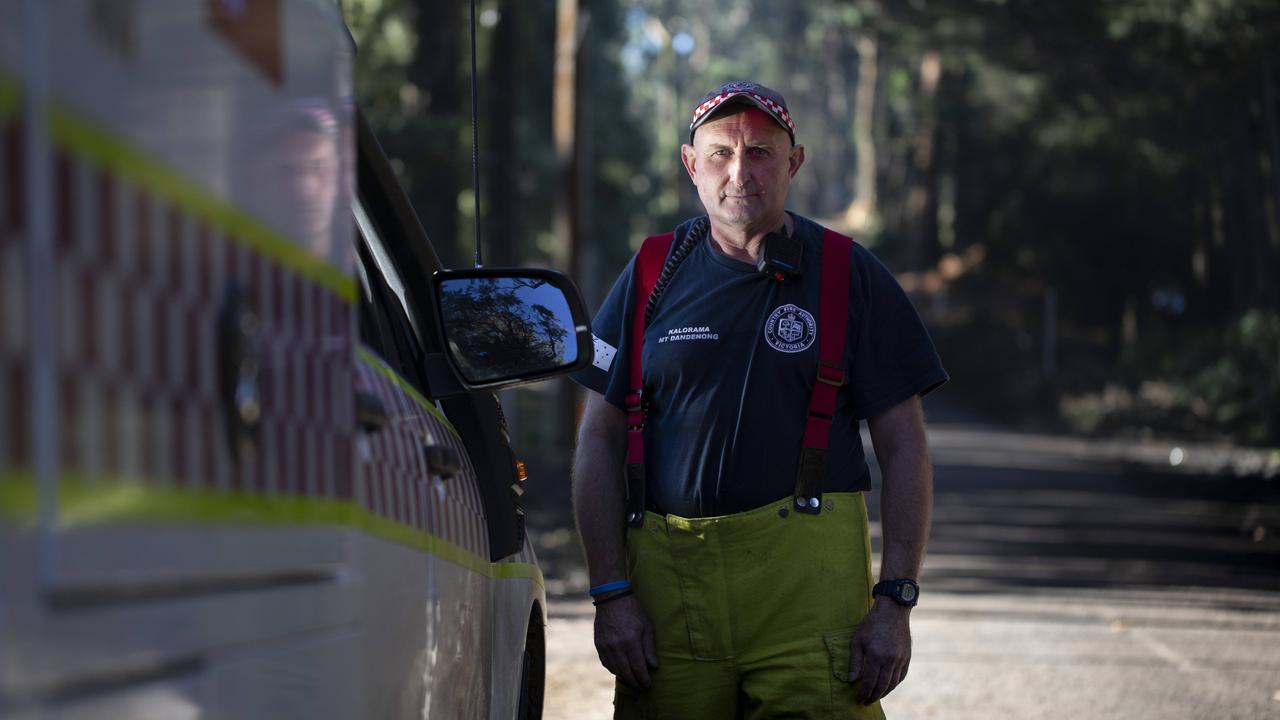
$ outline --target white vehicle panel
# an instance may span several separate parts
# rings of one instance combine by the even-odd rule
[[[358,341],[351,218],[354,164],[350,41],[334,3],[326,0],[0,2],[0,641],[0,716],[51,718],[514,717],[529,611],[546,603],[532,551],[492,564],[478,479],[461,440],[436,408]],[[246,354],[255,364],[260,421],[247,447],[233,441],[225,375],[229,297],[257,320]],[[357,387],[378,392],[395,421],[381,433],[360,430],[354,414]],[[278,7],[276,41],[257,45],[243,41],[262,7]],[[433,444],[453,450],[462,468],[448,479],[426,465],[424,449]],[[52,40],[45,47],[24,47],[24,19],[38,13]],[[52,373],[51,403],[33,403],[33,367]],[[33,90],[49,91],[48,107],[24,106]],[[33,308],[50,310],[52,322],[32,325]],[[34,406],[53,420],[31,429]],[[42,445],[55,462],[36,469]],[[28,283],[33,267],[50,282]]]

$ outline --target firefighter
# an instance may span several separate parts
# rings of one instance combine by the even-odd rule
[[[805,160],[783,95],[756,83],[738,82],[712,89],[695,107],[681,158],[706,213],[647,241],[618,278],[595,319],[596,364],[575,376],[589,391],[576,449],[573,498],[596,607],[595,640],[602,664],[616,676],[615,718],[884,717],[878,702],[905,678],[911,657],[910,614],[919,594],[918,576],[929,532],[933,488],[920,398],[948,378],[917,313],[894,278],[868,250],[785,208],[789,186]],[[864,494],[871,482],[858,431],[865,420],[883,473],[881,582],[872,581]]]

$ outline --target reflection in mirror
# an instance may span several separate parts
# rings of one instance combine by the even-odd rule
[[[577,346],[573,319],[568,302],[561,290],[542,277],[502,277],[452,278],[443,280],[440,285],[440,305],[447,345],[458,369],[468,383],[482,383],[546,373],[572,364],[577,360]]]

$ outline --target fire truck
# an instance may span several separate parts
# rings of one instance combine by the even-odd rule
[[[524,477],[493,390],[571,371],[591,362],[590,334],[578,291],[562,275],[541,269],[445,271],[352,98],[353,43],[332,0],[0,0],[0,716],[16,718],[534,718],[541,713],[545,611],[544,581],[526,537],[519,500]]]

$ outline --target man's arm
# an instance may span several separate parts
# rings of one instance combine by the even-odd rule
[[[929,463],[921,399],[915,395],[867,422],[882,476],[881,507],[882,551],[880,575],[881,580],[918,577],[930,530],[932,507],[932,469]],[[885,598],[876,600],[852,641],[850,681],[861,680],[860,701],[868,704],[884,697],[906,677],[911,655],[911,640],[909,626],[910,609]]]
[[[587,562],[590,584],[594,586],[626,578],[625,528],[624,524],[625,496],[623,471],[627,430],[625,413],[608,402],[598,393],[589,390],[574,459],[572,495],[576,521]],[[652,626],[634,597],[627,597],[598,606],[594,628],[596,645],[602,664],[627,686],[645,688],[650,684],[649,667],[658,667]]]

